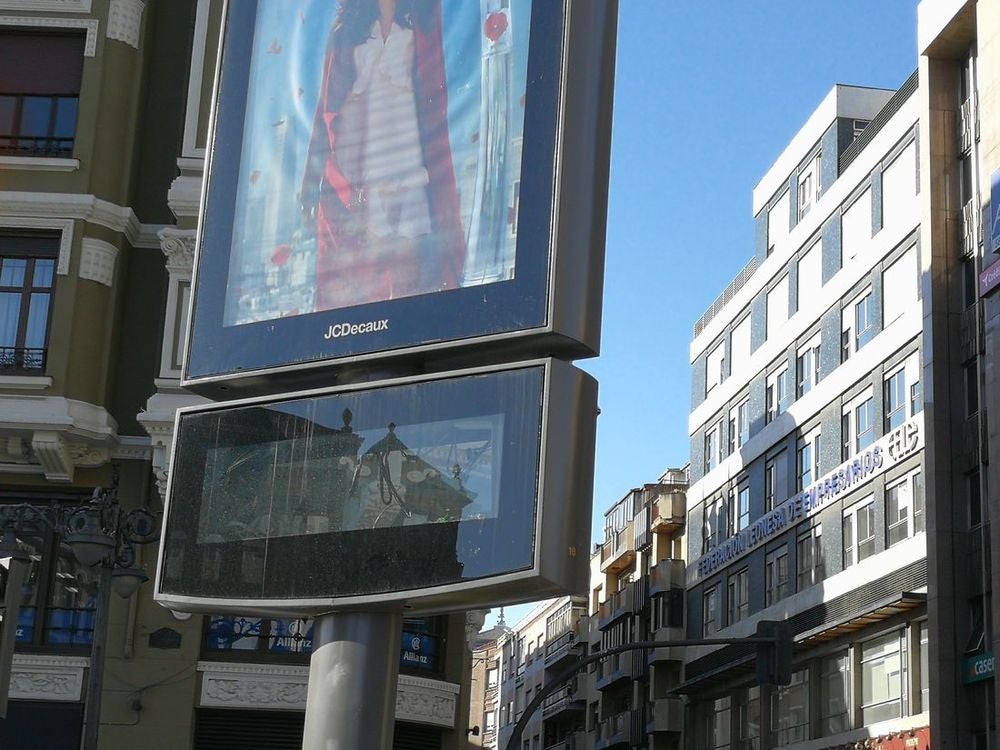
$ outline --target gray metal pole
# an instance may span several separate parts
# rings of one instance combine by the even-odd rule
[[[16,637],[19,608],[22,597],[22,587],[27,571],[27,563],[19,559],[10,559],[8,566],[7,588],[5,596],[5,609],[3,622],[0,626],[0,719],[6,719],[10,683],[12,676],[12,666]]]
[[[347,612],[323,615],[315,619],[313,630],[313,649],[310,665],[302,750],[391,750],[392,744],[402,622],[402,612],[364,613]]]
[[[97,750],[100,723],[103,681],[106,653],[106,644],[110,614],[112,570],[110,566],[102,564],[98,592],[89,669],[87,683],[86,702],[84,708],[82,745],[81,750]]]

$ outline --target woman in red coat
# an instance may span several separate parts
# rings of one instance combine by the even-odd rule
[[[455,288],[460,282],[466,253],[450,146],[440,0],[343,0],[327,44],[322,81],[305,168],[301,199],[307,227],[316,226],[316,310],[344,307]]]

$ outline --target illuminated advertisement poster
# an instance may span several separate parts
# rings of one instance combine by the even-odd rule
[[[495,3],[431,0],[341,0],[260,0],[257,11],[224,318],[225,325],[237,325],[508,280],[515,276],[516,185],[521,167],[530,0],[512,0],[510,6],[491,8]]]
[[[532,0],[230,0],[225,17],[195,283],[195,301],[185,377],[188,381],[520,331],[550,325],[553,221],[560,131],[564,131],[565,33],[572,3]],[[602,100],[600,81],[588,81],[588,99]],[[571,127],[594,126],[597,117],[577,117]],[[577,283],[577,295],[585,304],[587,293]]]

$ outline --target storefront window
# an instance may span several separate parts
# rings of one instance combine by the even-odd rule
[[[904,702],[906,694],[906,651],[903,631],[898,631],[862,644],[862,723],[866,726],[876,722],[898,718],[904,715]]]
[[[791,683],[784,687],[778,687],[772,695],[771,710],[771,725],[778,746],[784,746],[803,741],[809,738],[808,724],[809,720],[809,691],[808,670],[803,669],[792,673]]]
[[[823,659],[821,665],[821,730],[823,737],[847,731],[851,728],[850,715],[850,684],[851,686],[849,652],[845,651],[836,655]]]

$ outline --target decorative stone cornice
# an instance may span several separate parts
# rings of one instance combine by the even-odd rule
[[[308,668],[283,665],[239,664],[200,662],[197,668],[203,674],[200,707],[211,707],[304,710],[308,683]],[[396,698],[396,719],[450,728],[455,726],[457,699],[460,689],[458,684],[400,674],[398,679]]]
[[[86,35],[84,53],[85,57],[95,57],[96,51],[99,22],[95,19],[64,18],[45,16],[17,16],[0,16],[0,26],[21,26],[55,28],[78,28],[85,29]],[[18,1],[18,10],[22,10],[25,3]],[[29,0],[29,2],[38,2],[38,0]]]
[[[60,244],[56,270],[58,275],[67,275],[69,271],[73,238],[74,219],[54,217],[11,216],[5,215],[7,209],[5,205],[0,211],[0,226],[7,228],[31,228],[56,229],[60,231]]]
[[[80,278],[94,281],[108,287],[112,286],[118,253],[118,248],[108,242],[88,237],[83,237],[81,247],[81,256],[79,274]]]
[[[13,661],[9,695],[11,699],[72,702],[81,700],[84,671],[88,664],[87,658],[15,654]]]
[[[145,8],[144,0],[111,0],[106,35],[109,39],[121,41],[138,50],[143,13]]]
[[[178,381],[169,382],[160,378],[156,383],[158,390],[147,402],[146,409],[135,418],[149,435],[152,452],[152,470],[161,499],[165,499],[166,495],[169,465],[173,445],[176,410],[182,407],[209,402],[209,400],[180,389]]]
[[[0,0],[0,10],[9,10],[23,12],[53,12],[90,13],[92,5],[92,0]]]
[[[397,690],[395,715],[397,720],[428,724],[450,728],[455,726],[456,711],[459,686],[451,683],[406,675],[400,675]]]
[[[95,405],[58,397],[0,394],[0,471],[21,474],[44,474],[49,481],[64,482],[72,481],[75,469],[96,467],[107,463],[118,440],[116,423],[107,411]]]
[[[124,234],[133,247],[160,248],[158,233],[163,225],[141,224],[131,207],[120,206],[88,194],[66,193],[51,193],[27,191],[0,191],[0,225],[4,225],[9,219],[43,219],[64,221],[74,219],[86,221]],[[4,20],[0,16],[0,26]]]
[[[199,213],[202,182],[202,177],[182,175],[174,180],[168,191],[168,204],[171,210],[177,218],[188,217],[197,217]]]
[[[166,257],[166,265],[168,272],[172,273],[191,275],[193,268],[193,262],[195,247],[196,230],[185,230],[167,226],[158,233],[161,249]]]

